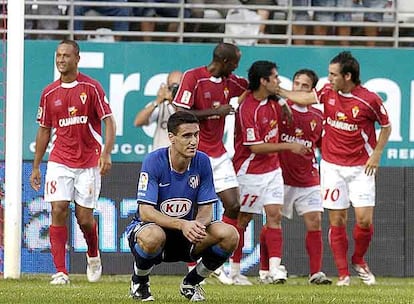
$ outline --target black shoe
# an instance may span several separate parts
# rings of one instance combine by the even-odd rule
[[[154,301],[154,299],[150,291],[150,286],[149,282],[143,283],[134,283],[131,279],[130,292],[130,297],[131,297],[136,300],[147,301]]]

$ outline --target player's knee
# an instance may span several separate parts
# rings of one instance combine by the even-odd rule
[[[224,239],[225,240],[225,244],[224,242],[223,247],[230,251],[234,251],[237,247],[239,242],[239,234],[237,230],[232,226],[230,225],[226,225],[228,226],[225,232],[226,235]]]
[[[223,223],[216,223],[218,224],[215,230],[217,235],[216,234],[216,238],[220,241],[218,243],[220,247],[227,251],[231,251],[231,252],[235,250],[238,244],[239,240],[239,234],[236,228],[231,225]]]
[[[136,234],[135,241],[146,253],[150,254],[154,254],[160,251],[164,246],[166,240],[166,236],[164,231],[159,227],[155,225],[151,225],[146,227],[140,231]]]

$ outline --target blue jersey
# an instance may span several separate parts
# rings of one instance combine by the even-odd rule
[[[218,199],[214,188],[212,171],[210,161],[207,155],[202,152],[197,151],[188,168],[184,173],[178,173],[172,167],[169,159],[168,148],[160,148],[147,155],[143,162],[138,183],[137,200],[138,204],[149,204],[154,206],[157,210],[166,215],[177,218],[182,218],[187,220],[191,220],[195,219],[198,206],[207,204],[216,203]]]

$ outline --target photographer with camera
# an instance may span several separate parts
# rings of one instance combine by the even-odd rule
[[[156,99],[147,104],[144,109],[137,113],[134,122],[134,126],[138,127],[152,124],[150,123],[156,122],[156,127],[153,138],[153,150],[163,147],[169,146],[170,142],[168,138],[167,125],[168,118],[175,112],[175,108],[172,104],[172,101],[178,89],[182,73],[179,71],[171,71],[168,75],[166,84],[162,83],[157,93]]]

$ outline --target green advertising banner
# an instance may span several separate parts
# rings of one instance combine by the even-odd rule
[[[123,42],[117,43],[99,43],[81,42],[81,61],[79,65],[80,70],[101,82],[108,96],[117,124],[117,136],[113,156],[113,162],[141,162],[143,158],[151,149],[153,126],[138,128],[134,127],[133,123],[136,113],[154,98],[161,82],[165,82],[166,74],[172,70],[183,70],[208,64],[211,60],[214,44],[179,44]],[[412,144],[414,140],[414,84],[412,71],[414,71],[413,50],[408,49],[354,48],[350,49],[361,65],[361,81],[367,87],[381,95],[388,111],[393,128],[389,143],[383,154],[382,165],[396,167],[414,166],[414,148]],[[40,95],[44,87],[58,77],[54,62],[54,54],[58,42],[44,41],[25,41],[24,98],[24,121],[23,156],[26,161],[34,158],[34,142],[37,128],[36,116]],[[236,74],[246,76],[248,67],[256,60],[271,60],[277,63],[283,86],[289,88],[291,84],[291,78],[295,71],[301,68],[310,68],[315,70],[321,79],[320,83],[326,81],[328,63],[333,56],[345,49],[341,48],[328,48],[267,46],[241,47],[242,57]],[[232,147],[232,136],[227,136],[226,145],[231,153]],[[232,130],[232,125],[229,121],[228,130]]]

